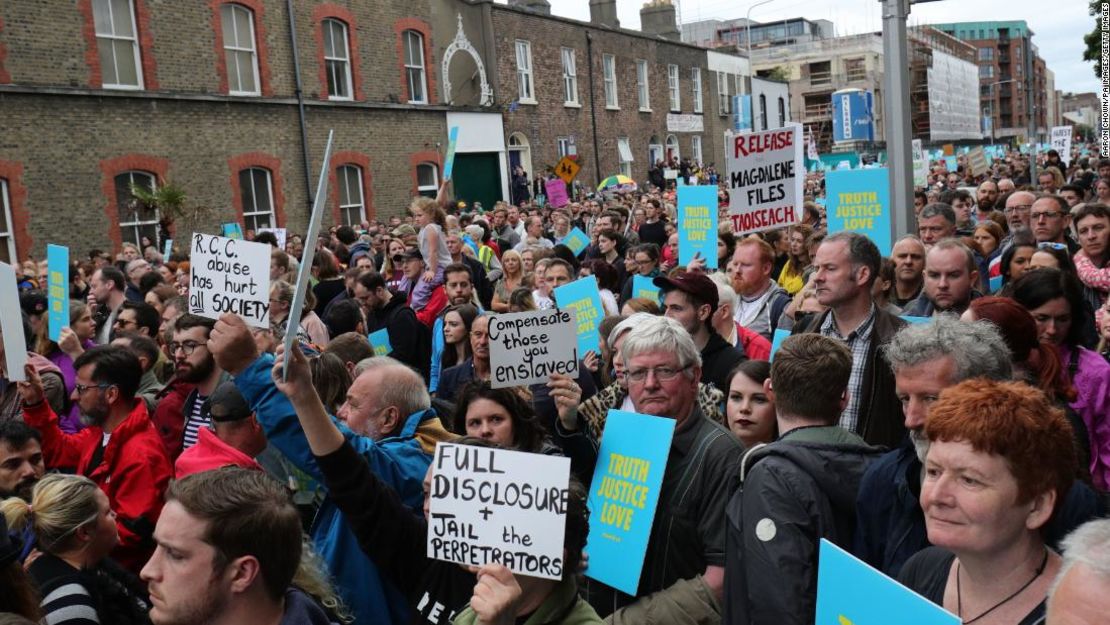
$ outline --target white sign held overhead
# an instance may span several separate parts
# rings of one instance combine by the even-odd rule
[[[428,558],[476,567],[491,563],[499,563],[517,574],[556,580],[562,579],[564,572],[564,542],[570,468],[570,458],[474,446],[441,443],[436,446],[429,500],[429,518],[427,552]]]
[[[307,230],[304,240],[306,242],[298,271],[298,275],[294,291],[294,297],[287,319],[297,320],[301,319],[306,293],[310,283],[312,263],[319,231],[322,214],[327,193],[328,168],[333,145],[334,129],[329,132],[315,196]],[[295,323],[286,333],[283,343],[285,353],[290,354],[296,341],[297,333]],[[288,369],[283,369],[283,379],[287,379]]]
[[[805,170],[803,162],[804,147],[801,124],[789,123],[786,127],[767,131],[727,135],[726,157],[729,191],[729,208],[734,232],[741,235],[793,225],[803,219],[803,185]]]
[[[493,388],[528,385],[547,382],[552,373],[564,374],[573,378],[578,377],[578,359],[576,321],[571,311],[564,309],[555,309],[491,316],[488,329],[490,346],[491,384]]]
[[[6,379],[10,382],[22,382],[26,379],[24,369],[27,359],[27,348],[23,328],[15,270],[13,266],[0,261],[0,330],[3,334],[2,343],[5,349]]]
[[[189,313],[215,319],[228,312],[240,315],[249,326],[269,328],[269,295],[270,245],[198,233],[194,233],[190,244],[191,252],[189,301]]]
[[[1071,146],[1073,130],[1073,126],[1059,126],[1051,128],[1051,147],[1057,151],[1062,161],[1066,162],[1070,161]]]

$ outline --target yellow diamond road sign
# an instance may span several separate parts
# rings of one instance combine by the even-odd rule
[[[581,167],[577,162],[568,156],[564,156],[557,165],[555,169],[556,175],[569,185],[579,173]]]

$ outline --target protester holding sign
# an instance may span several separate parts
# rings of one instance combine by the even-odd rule
[[[475,590],[476,575],[464,567],[428,557],[425,551],[429,533],[429,510],[426,502],[423,516],[414,515],[391,488],[362,461],[347,438],[327,415],[313,388],[304,355],[297,351],[288,362],[282,352],[274,363],[275,379],[280,380],[279,370],[290,363],[289,379],[279,387],[290,399],[329,491],[329,498],[336,503],[358,539],[360,547],[377,565],[385,577],[401,590],[420,621],[445,625],[453,622],[473,596],[479,598],[470,608],[483,611],[483,619],[490,616],[483,601],[494,588],[494,582],[487,579],[485,589]],[[495,571],[497,589],[507,591],[511,598],[521,594],[539,600],[512,602],[525,608],[533,607],[535,622],[552,623],[591,623],[600,622],[585,603],[576,599],[574,579],[577,573],[579,557],[587,532],[585,503],[582,491],[571,488],[567,502],[564,547],[565,558],[563,580],[557,584],[536,579],[506,577]],[[458,442],[480,449],[493,447],[479,439],[463,439]],[[433,470],[430,465],[424,479],[425,488],[430,490]]]

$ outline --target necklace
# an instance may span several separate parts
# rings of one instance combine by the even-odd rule
[[[957,560],[957,605],[958,615],[964,625],[969,625],[981,619],[1019,595],[1041,576],[1046,567],[1049,553],[1046,546],[1044,556],[1033,577],[1015,592],[1000,601],[974,618],[967,620],[963,620],[962,611],[962,598],[960,580],[960,564]]]

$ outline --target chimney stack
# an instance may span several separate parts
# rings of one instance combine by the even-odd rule
[[[619,28],[619,21],[617,15],[616,0],[589,0],[590,16],[590,20],[592,24],[614,28]]]
[[[676,9],[671,0],[651,0],[644,4],[640,11],[641,21],[641,31],[646,34],[653,34],[670,40],[681,41],[681,34],[677,25],[676,14]]]
[[[542,15],[551,15],[551,8],[548,0],[508,0],[508,6],[519,8]]]

